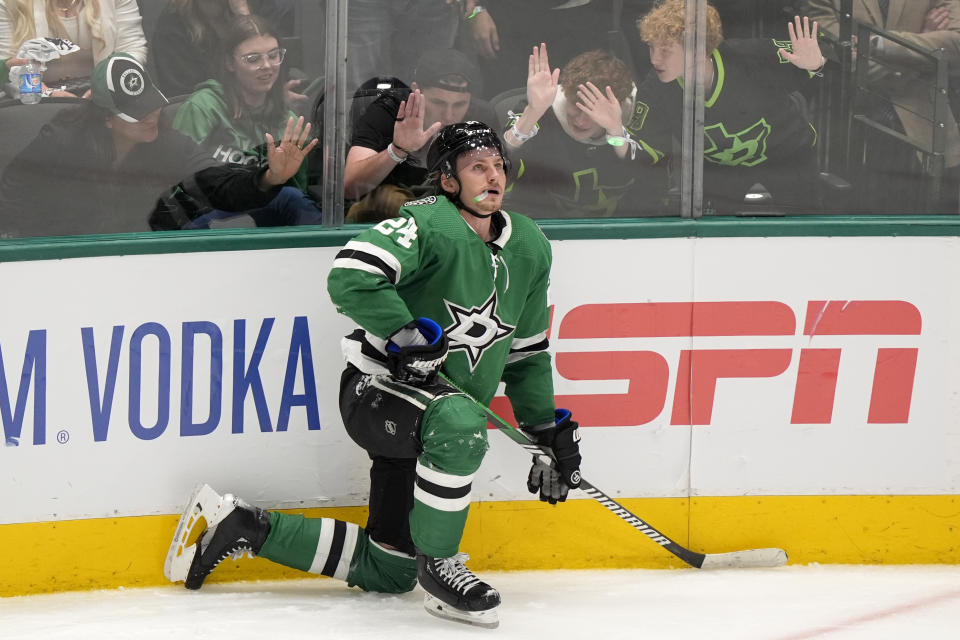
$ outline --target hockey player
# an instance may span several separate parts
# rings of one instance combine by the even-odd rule
[[[489,403],[502,379],[521,428],[540,444],[551,447],[556,461],[550,467],[535,458],[527,480],[528,489],[554,505],[580,484],[578,426],[568,411],[554,408],[551,361],[547,349],[548,310],[547,295],[551,258],[549,243],[531,219],[500,210],[508,165],[496,133],[480,122],[466,122],[443,127],[428,154],[438,194],[406,204],[398,218],[388,219],[359,234],[338,253],[327,286],[337,308],[361,326],[341,341],[347,364],[341,381],[340,406],[346,430],[372,459],[369,518],[366,527],[330,519],[312,519],[253,508],[228,494],[221,497],[204,485],[189,500],[164,566],[167,577],[195,590],[224,557],[245,550],[282,564],[342,579],[365,590],[395,593],[410,591],[418,582],[426,593],[424,605],[434,615],[492,628],[498,625],[499,592],[472,574],[459,548],[470,501],[471,483],[487,450],[486,416],[476,402]],[[191,527],[203,515],[208,527],[195,545],[187,546]],[[455,389],[436,374],[441,371],[470,396]]]

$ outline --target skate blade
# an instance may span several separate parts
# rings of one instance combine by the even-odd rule
[[[185,581],[195,554],[196,544],[199,538],[209,525],[218,521],[217,516],[225,501],[207,484],[197,485],[187,502],[176,529],[164,563],[164,576],[172,582]]]
[[[429,594],[425,594],[424,601],[424,608],[430,614],[439,618],[476,626],[493,629],[499,627],[499,619],[496,608],[478,612],[464,611],[451,606]]]

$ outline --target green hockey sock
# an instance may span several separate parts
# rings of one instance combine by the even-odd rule
[[[358,552],[352,565],[348,579],[349,586],[357,586],[366,591],[389,593],[404,593],[412,590],[417,585],[417,571],[416,562],[414,558],[399,551],[386,549],[364,535],[360,542]]]
[[[301,515],[271,512],[271,530],[258,555],[275,562],[305,571],[346,580],[360,540],[366,538],[363,530],[356,524],[328,518],[306,518]]]
[[[387,549],[369,539],[364,530],[355,524],[328,518],[307,518],[303,516],[271,512],[271,530],[258,556],[290,567],[347,581],[349,586],[357,586],[364,590],[389,593],[403,593],[413,589],[417,581],[416,563],[414,558],[401,552]]]
[[[427,466],[418,461],[416,467],[417,483],[414,489],[414,504],[410,514],[410,526],[411,536],[417,548],[429,556],[443,558],[449,557],[457,553],[465,525],[470,503],[472,480],[475,474],[459,475],[445,473]]]
[[[471,497],[472,481],[489,446],[486,433],[486,416],[473,400],[462,394],[452,394],[432,402],[424,416],[421,437],[424,450],[417,462],[414,492],[414,503],[410,516],[411,537],[419,550],[432,557],[447,558],[457,553],[465,525]]]

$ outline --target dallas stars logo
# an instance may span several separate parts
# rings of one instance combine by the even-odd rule
[[[746,166],[751,167],[767,161],[766,151],[768,138],[771,132],[771,126],[762,118],[750,127],[734,134],[729,134],[722,122],[704,128],[705,145],[704,155],[707,160],[719,164],[729,166]]]
[[[131,68],[124,71],[120,77],[119,83],[124,93],[131,96],[136,96],[143,93],[145,86],[143,77],[137,69]]]
[[[510,335],[516,327],[505,324],[496,314],[496,290],[480,307],[464,308],[449,301],[443,300],[454,323],[444,329],[450,341],[449,351],[460,350],[465,352],[469,360],[471,372],[477,366],[485,351],[498,341]]]

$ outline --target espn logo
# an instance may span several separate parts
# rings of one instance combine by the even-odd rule
[[[569,380],[629,380],[627,394],[585,394],[556,396],[557,405],[570,409],[582,426],[632,426],[646,424],[660,417],[667,405],[671,375],[674,383],[669,425],[710,425],[719,379],[772,378],[784,374],[796,356],[798,360],[790,424],[829,424],[832,420],[843,349],[805,347],[680,349],[678,357],[651,350],[588,351],[566,352],[561,341],[554,360],[558,374]],[[920,336],[922,320],[919,310],[908,301],[808,301],[802,326],[798,326],[796,315],[789,305],[776,301],[677,302],[590,304],[575,307],[561,319],[558,334],[559,339],[630,338],[731,338],[777,336]],[[908,422],[919,349],[908,344],[902,347],[877,346],[867,418],[870,424],[895,424]],[[498,397],[499,410],[507,410],[507,400]]]

